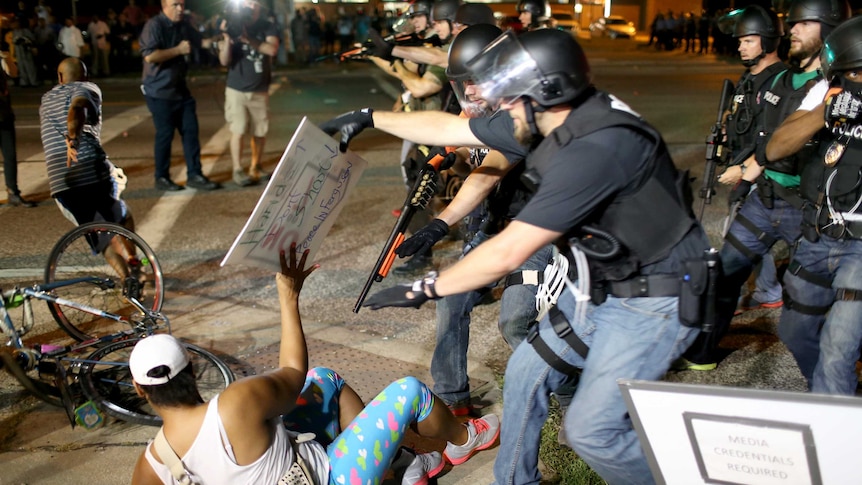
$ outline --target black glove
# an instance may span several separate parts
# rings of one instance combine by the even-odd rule
[[[364,302],[363,307],[369,307],[373,310],[388,307],[412,307],[417,309],[429,299],[422,289],[423,280],[417,280],[411,285],[398,285],[381,291],[373,295]],[[407,296],[410,291],[415,295],[412,299]]]
[[[394,45],[386,41],[377,30],[373,28],[369,30],[369,37],[371,41],[370,51],[372,55],[391,62],[395,59],[392,55]]]
[[[409,238],[405,240],[396,248],[395,253],[402,258],[426,252],[439,241],[449,233],[449,227],[444,221],[435,218],[432,222],[420,229]]]
[[[341,132],[341,138],[339,148],[342,153],[347,151],[350,140],[365,129],[374,127],[373,118],[373,108],[364,108],[360,110],[348,112],[319,125],[320,129],[329,135],[333,135],[338,132]]]
[[[753,184],[753,182],[745,180],[740,180],[734,187],[731,191],[729,195],[728,201],[731,206],[738,202],[742,202],[745,200],[749,193]]]
[[[842,91],[832,96],[828,96],[826,100],[825,119],[827,126],[831,127],[836,122],[845,122],[857,119],[862,111],[862,101],[851,93],[847,91]]]

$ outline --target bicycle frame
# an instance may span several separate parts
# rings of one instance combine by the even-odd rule
[[[152,311],[144,307],[136,298],[126,295],[126,299],[141,312],[140,322],[122,316],[110,313],[97,308],[51,295],[50,291],[57,288],[83,283],[91,283],[102,288],[112,288],[116,285],[112,280],[93,277],[84,277],[44,284],[39,284],[28,287],[8,290],[0,294],[0,318],[5,326],[2,330],[10,335],[8,345],[19,349],[23,348],[22,336],[28,332],[34,324],[34,320],[31,299],[37,299],[72,308],[98,316],[116,321],[129,323],[137,333],[147,334],[153,331],[151,322],[163,321],[170,334],[170,323],[167,317],[159,312]],[[21,303],[24,307],[24,322],[20,329],[16,328],[7,309],[19,298],[24,299]]]
[[[29,391],[50,404],[62,405],[73,428],[82,414],[90,413],[94,416],[98,415],[97,422],[101,422],[102,417],[91,404],[83,412],[74,405],[69,378],[77,379],[77,369],[86,364],[109,364],[117,366],[128,366],[128,362],[105,362],[69,356],[89,348],[97,347],[101,344],[150,335],[159,327],[156,322],[163,321],[170,334],[170,324],[167,317],[144,307],[136,298],[126,295],[126,299],[141,312],[140,320],[123,317],[86,305],[53,296],[49,292],[55,288],[88,282],[102,288],[113,288],[115,284],[112,280],[93,277],[85,277],[9,290],[0,293],[0,319],[3,323],[2,330],[10,335],[6,346],[16,349],[11,353],[0,352],[0,363]],[[117,321],[129,323],[130,328],[113,334],[65,346],[41,345],[26,349],[21,338],[34,326],[32,299],[44,300]],[[8,309],[24,306],[24,322],[21,327],[16,328]],[[51,370],[45,373],[53,376],[52,383],[28,377],[27,371],[36,369],[41,376],[46,366]]]

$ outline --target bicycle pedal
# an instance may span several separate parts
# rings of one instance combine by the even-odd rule
[[[75,422],[82,427],[88,430],[93,430],[103,425],[105,420],[104,416],[93,401],[88,401],[74,409],[75,418]]]

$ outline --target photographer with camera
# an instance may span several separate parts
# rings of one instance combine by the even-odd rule
[[[231,130],[230,150],[233,167],[233,181],[240,186],[247,186],[268,178],[269,174],[262,170],[261,164],[269,122],[269,88],[272,78],[272,59],[277,54],[279,43],[277,26],[262,14],[262,4],[257,0],[233,0],[221,25],[223,36],[218,48],[220,65],[228,67],[225,94],[225,118]],[[251,160],[248,175],[244,171],[241,161],[243,137],[247,130],[251,136]]]

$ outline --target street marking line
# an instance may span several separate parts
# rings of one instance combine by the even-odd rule
[[[19,163],[18,170],[19,187],[23,194],[30,194],[46,190],[48,182],[46,169],[44,163],[46,158],[43,150],[23,160],[30,163]],[[150,117],[150,113],[144,104],[125,111],[106,120],[103,120],[101,137],[101,141],[103,145]]]
[[[136,224],[136,232],[155,250],[157,249],[176,222],[185,207],[191,200],[195,192],[162,195],[143,220]],[[229,125],[225,124],[208,140],[201,150],[201,164],[204,175],[209,176],[218,161],[228,148],[231,136]],[[270,95],[280,88],[281,83],[272,83],[269,88]]]

